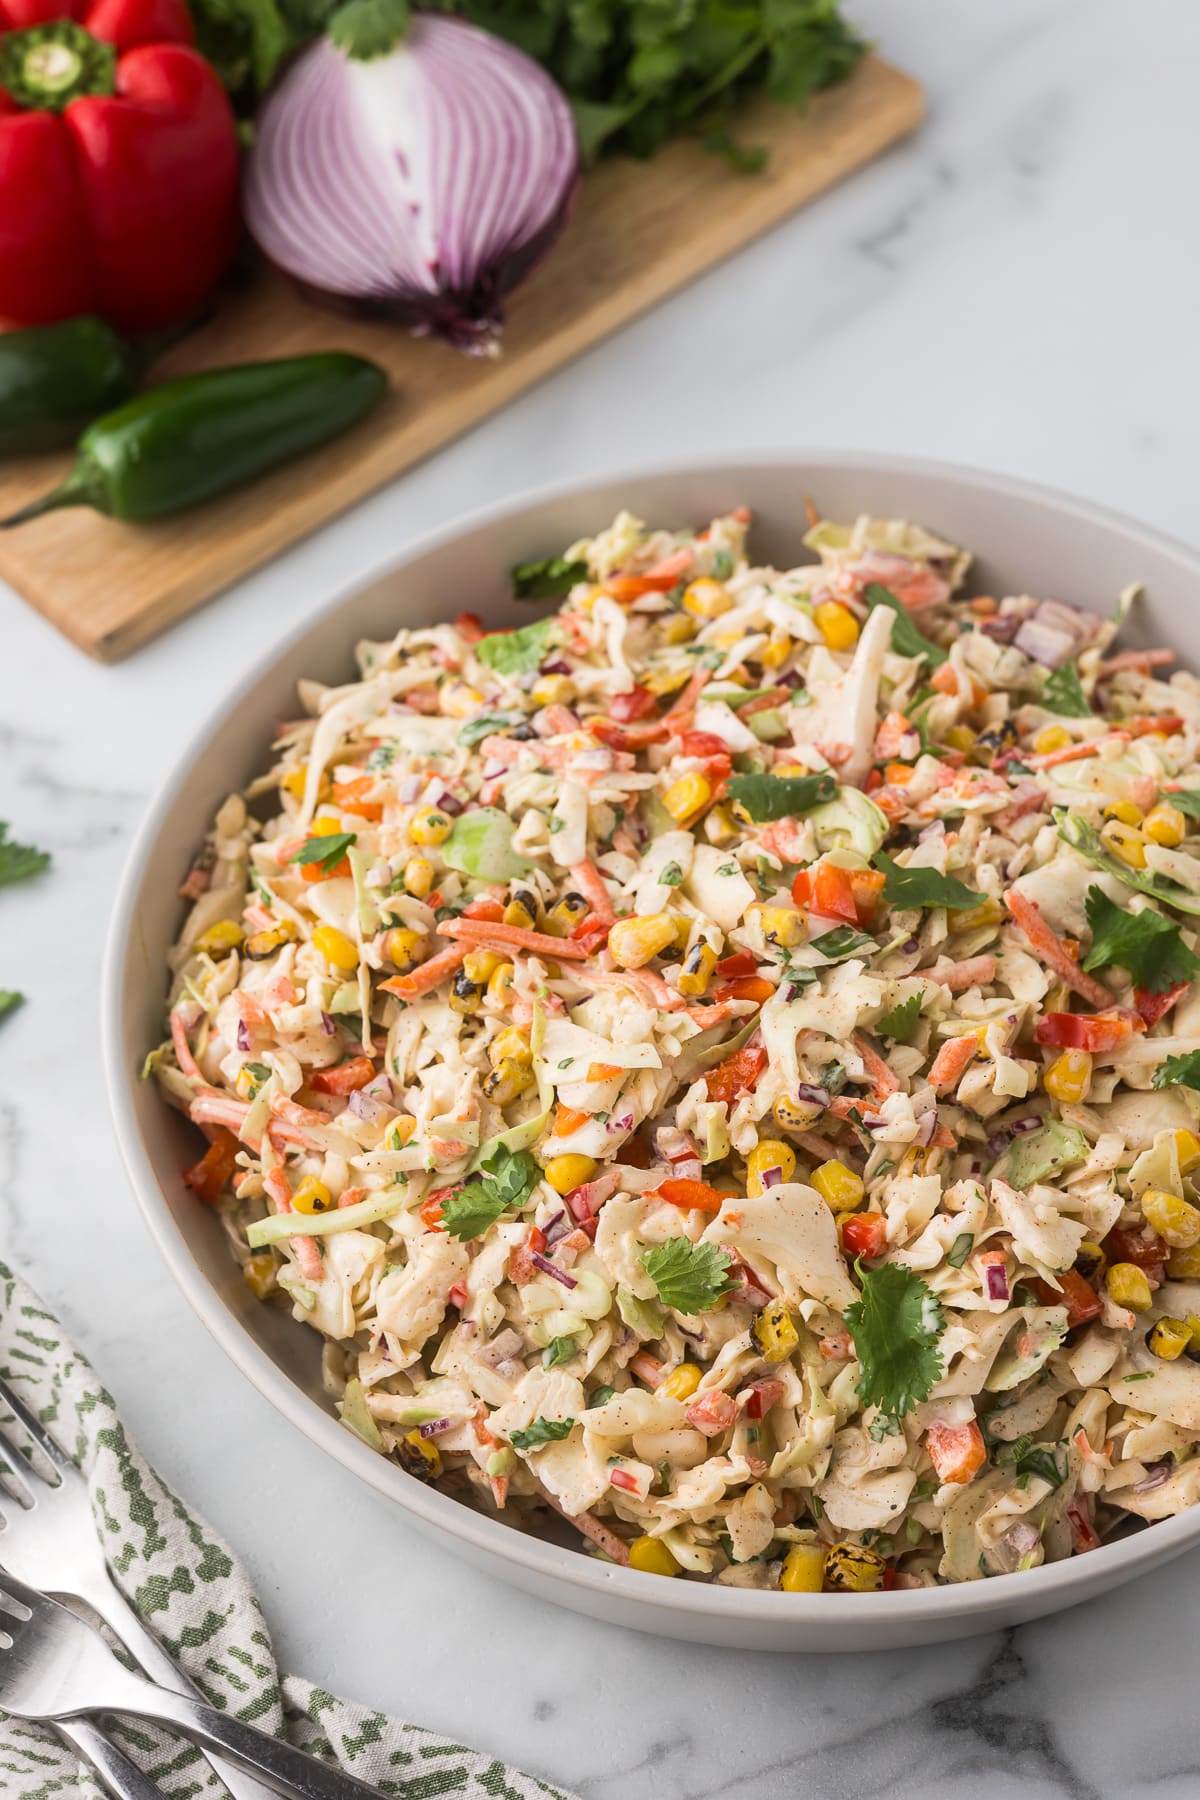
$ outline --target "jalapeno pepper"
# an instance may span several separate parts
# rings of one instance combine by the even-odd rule
[[[140,344],[132,344],[99,316],[85,315],[62,322],[0,334],[0,454],[21,454],[61,448],[73,443],[87,423],[133,394],[148,364],[178,333],[164,334]]]

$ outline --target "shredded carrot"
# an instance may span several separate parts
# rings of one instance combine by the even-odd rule
[[[1036,955],[1078,994],[1098,1011],[1112,1009],[1116,1004],[1113,995],[1099,980],[1081,969],[1076,958],[1046,922],[1036,904],[1014,887],[1005,892],[1004,900],[1011,916],[1028,940]]]
[[[1125,729],[1105,734],[1100,738],[1067,746],[1060,750],[1026,758],[1029,765],[1037,769],[1049,769],[1071,761],[1084,759],[1098,754],[1105,744],[1129,741],[1132,734]]]
[[[1154,667],[1167,666],[1176,660],[1175,652],[1168,648],[1143,650],[1125,650],[1100,662],[1098,673],[1102,676],[1128,670],[1145,672]]]
[[[436,988],[462,965],[468,950],[468,945],[456,945],[434,956],[414,970],[407,974],[387,979],[379,984],[381,989],[406,1000],[414,1000]]]
[[[863,1033],[857,1032],[853,1034],[853,1043],[860,1055],[871,1079],[876,1093],[884,1097],[899,1090],[900,1082],[885,1059],[874,1047]]]
[[[203,1082],[204,1078],[191,1052],[183,1020],[177,1011],[172,1011],[170,1015],[170,1026],[172,1039],[178,1064],[183,1074],[190,1079]]]
[[[584,921],[577,934],[586,929],[589,924],[612,923],[615,917],[610,899],[603,877],[592,859],[586,858],[571,867],[570,874],[574,886],[587,901],[592,910],[593,919]]]
[[[929,1070],[929,1082],[939,1095],[955,1088],[979,1049],[978,1041],[974,1033],[947,1040],[938,1051]]]
[[[525,928],[484,921],[461,918],[444,921],[438,928],[441,935],[463,940],[465,948],[478,946],[487,947],[516,948],[557,959],[572,960],[585,960],[589,953],[583,946],[575,942]],[[398,991],[394,983],[383,983],[394,991]],[[441,961],[438,956],[432,962]]]

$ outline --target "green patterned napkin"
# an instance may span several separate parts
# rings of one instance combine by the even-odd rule
[[[569,1795],[476,1752],[336,1697],[302,1678],[280,1676],[263,1615],[243,1570],[223,1545],[141,1458],[105,1388],[30,1288],[0,1262],[0,1369],[87,1475],[97,1525],[115,1581],[212,1704],[343,1767],[403,1800],[431,1800],[449,1794],[467,1800],[573,1800]],[[51,1730],[0,1716],[0,1793],[26,1800],[107,1800],[97,1781]],[[196,1750],[152,1727],[113,1724],[113,1740],[175,1800],[224,1795],[223,1784]]]

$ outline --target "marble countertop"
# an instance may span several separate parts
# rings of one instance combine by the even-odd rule
[[[281,1421],[235,1371],[175,1292],[137,1217],[108,1127],[97,1046],[97,968],[117,873],[148,795],[229,678],[292,624],[391,560],[410,537],[466,508],[562,474],[567,448],[581,480],[650,458],[814,446],[906,451],[1021,473],[1112,504],[1195,541],[1195,420],[1200,410],[1196,330],[1199,10],[1187,0],[1132,11],[1123,0],[853,0],[850,9],[888,54],[927,81],[931,118],[918,137],[120,667],[95,667],[1,587],[0,816],[55,854],[53,877],[3,893],[0,985],[25,988],[29,1005],[5,1023],[0,1048],[0,1252],[28,1274],[95,1360],[146,1452],[238,1548],[252,1569],[285,1664],[354,1696],[493,1751],[597,1800],[700,1800],[706,1796],[1008,1800],[1180,1800],[1200,1783],[1192,1652],[1200,1552],[1089,1606],[1014,1632],[918,1652],[827,1659],[735,1654],[637,1636],[581,1620],[470,1572]],[[339,1561],[310,1555],[314,1532],[336,1521],[339,1540],[371,1547],[370,1593],[352,1602]],[[61,1074],[65,1046],[75,1052],[67,1118]]]

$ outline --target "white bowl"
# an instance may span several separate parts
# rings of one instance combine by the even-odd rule
[[[338,1422],[319,1382],[319,1337],[286,1315],[256,1302],[237,1273],[216,1220],[183,1186],[179,1171],[195,1157],[196,1134],[137,1074],[162,1024],[165,956],[181,922],[177,885],[219,802],[265,765],[272,722],[292,710],[298,676],[347,679],[356,638],[389,636],[401,620],[421,625],[470,606],[494,624],[531,616],[509,597],[505,573],[514,561],[550,554],[607,523],[622,505],[655,524],[699,523],[742,502],[754,507],[754,554],[785,568],[801,559],[805,495],[812,494],[827,517],[851,519],[861,511],[916,520],[976,552],[976,591],[1031,592],[1108,613],[1123,586],[1143,580],[1147,594],[1128,631],[1130,642],[1170,642],[1185,666],[1200,667],[1200,557],[1178,543],[1094,506],[1008,479],[906,460],[838,454],[767,457],[737,464],[635,474],[577,489],[562,487],[487,510],[424,540],[379,581],[342,597],[249,674],[206,724],[152,806],[135,843],[117,903],[105,972],[103,1039],[110,1095],[120,1147],[149,1229],[187,1300],[230,1357],[287,1418],[352,1471],[403,1507],[419,1526],[490,1572],[577,1611],[649,1632],[730,1647],[831,1652],[935,1642],[1020,1622],[1097,1595],[1200,1541],[1200,1508],[1079,1557],[1028,1572],[932,1590],[856,1596],[791,1596],[659,1578],[594,1560],[579,1551],[499,1523],[422,1484],[371,1451]]]

